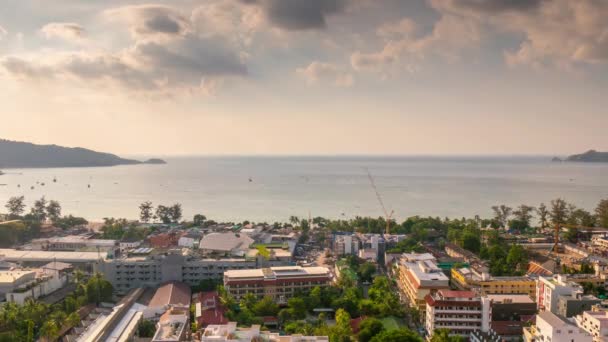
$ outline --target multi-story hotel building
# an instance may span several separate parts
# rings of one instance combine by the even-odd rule
[[[239,301],[246,293],[251,293],[260,298],[269,296],[279,303],[286,303],[288,299],[292,297],[297,293],[301,291],[309,291],[318,286],[322,287],[329,286],[331,281],[331,277],[329,269],[322,267],[283,266],[248,270],[229,270],[224,273],[224,286],[227,292]]]
[[[527,294],[533,298],[536,293],[536,280],[525,276],[492,276],[486,271],[480,271],[474,268],[453,268],[451,271],[452,285],[462,290],[474,290],[483,295],[492,294]]]
[[[433,294],[426,295],[426,314],[425,327],[430,338],[436,329],[448,329],[451,335],[456,335],[468,338],[472,332],[480,330],[484,332],[488,331],[490,327],[490,299],[480,297],[477,293],[470,291],[462,291],[440,290]]]
[[[444,289],[449,289],[449,279],[437,265],[434,257],[430,253],[418,254],[412,254],[404,253],[399,261],[399,277],[398,282],[402,297],[409,302],[410,306],[418,308],[421,314],[421,318],[423,318],[426,307],[425,297],[430,294],[434,294],[437,290]]]

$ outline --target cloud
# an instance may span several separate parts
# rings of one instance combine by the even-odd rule
[[[571,66],[577,63],[591,64],[608,62],[608,1],[582,0],[572,1],[568,0],[500,1],[454,0],[431,0],[432,6],[442,13],[452,13],[471,21],[476,21],[501,32],[506,32],[524,36],[518,49],[505,51],[506,62],[510,65],[553,66]]]
[[[188,18],[172,7],[161,5],[144,4],[146,5],[135,5],[116,8],[105,11],[106,18],[116,19],[126,21],[129,25],[132,36],[139,39],[172,38],[183,36],[189,32],[190,22]]]
[[[343,12],[346,8],[347,0],[245,0],[241,0],[242,3],[259,6],[263,11],[266,18],[272,25],[285,30],[292,31],[318,29],[324,29],[327,25],[327,17],[331,15]]]
[[[210,26],[201,26],[198,22],[209,17],[195,9],[190,18],[169,7],[152,5],[140,5],[107,10],[105,14],[114,16],[125,22],[132,35],[133,40],[131,45],[114,51],[88,49],[77,52],[50,52],[37,58],[16,55],[0,58],[0,68],[15,78],[38,81],[58,78],[79,82],[88,86],[116,87],[137,93],[164,94],[190,92],[212,93],[227,79],[248,77],[246,54],[237,38],[227,40],[224,34],[206,28]],[[62,34],[74,25],[57,24],[45,26],[47,34]],[[224,28],[231,29],[231,24],[224,24]]]
[[[81,41],[85,38],[86,33],[85,29],[80,25],[75,23],[57,23],[49,23],[42,27],[40,31],[47,39],[56,38],[62,39],[68,41]]]
[[[500,13],[518,11],[522,12],[531,11],[538,9],[543,1],[551,1],[549,0],[448,0],[442,2],[450,4],[448,6],[455,8],[468,9],[479,12],[490,13]]]
[[[377,35],[384,40],[384,47],[378,52],[366,52],[356,51],[351,56],[351,66],[358,71],[370,71],[381,72],[386,77],[395,72],[405,70],[409,72],[417,70],[422,62],[429,56],[439,56],[449,60],[455,60],[459,58],[459,53],[463,50],[478,44],[481,39],[481,29],[476,23],[451,14],[445,14],[435,23],[431,32],[421,35],[417,35],[418,30],[414,22],[406,18],[394,23],[387,23],[378,28]]]
[[[33,60],[11,56],[0,59],[0,65],[10,74],[23,79],[41,80],[58,77],[105,86],[116,86],[135,92],[160,93],[199,90],[206,79],[207,85],[215,79],[222,79],[230,77],[244,77],[248,74],[246,65],[239,55],[218,40],[191,35],[174,42],[165,44],[152,41],[139,42],[128,50],[115,53],[94,53],[82,52],[56,55],[47,60],[37,59]]]
[[[314,61],[306,67],[297,69],[296,73],[300,75],[310,84],[316,84],[322,82],[328,82],[339,87],[351,87],[354,83],[354,79],[353,75],[342,68],[330,63],[325,63],[317,61]]]
[[[52,78],[54,74],[53,70],[43,65],[36,64],[20,58],[11,56],[7,56],[0,59],[0,65],[10,74],[14,76],[19,79],[43,79]]]
[[[8,34],[7,30],[5,30],[1,25],[0,28],[0,40],[1,40]]]

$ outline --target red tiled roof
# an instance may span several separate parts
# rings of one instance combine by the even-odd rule
[[[212,309],[205,310],[201,312],[201,316],[197,318],[198,325],[201,327],[205,327],[208,325],[217,325],[226,324],[230,321],[224,316],[225,312],[224,308],[220,308]]]
[[[207,325],[226,324],[230,321],[225,317],[226,311],[220,301],[218,292],[216,291],[200,292],[197,297],[201,305],[201,315],[196,318],[197,322],[200,327],[206,327]]]

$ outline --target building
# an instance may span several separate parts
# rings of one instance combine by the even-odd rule
[[[119,246],[121,250],[125,250],[138,248],[141,244],[142,241],[137,238],[133,237],[129,238],[124,238],[119,242]]]
[[[489,295],[483,296],[488,299],[490,303],[490,316],[492,322],[501,321],[518,321],[535,315],[537,310],[536,305],[532,298],[525,294],[508,294],[504,295],[498,294],[491,294]]]
[[[469,263],[479,262],[479,257],[474,253],[464,249],[457,245],[452,243],[447,243],[445,246],[445,252],[451,257],[456,258],[460,258]]]
[[[202,233],[201,233],[197,231],[190,231],[185,235],[181,236],[178,241],[178,246],[180,247],[193,248],[198,247],[202,236]]]
[[[593,340],[592,336],[583,329],[561,318],[549,311],[542,311],[536,317],[536,324],[530,327],[524,327],[524,341],[529,342],[592,342]]]
[[[487,337],[498,337],[500,341],[520,341],[523,331],[524,326],[534,317],[537,311],[536,304],[528,294],[491,294],[485,296],[489,303],[490,330]]]
[[[19,304],[24,304],[27,300],[31,298],[35,299],[46,296],[66,286],[68,282],[68,274],[65,269],[60,269],[61,265],[57,265],[55,270],[50,267],[31,270],[27,270],[23,269],[6,271],[0,271],[0,295],[8,302],[13,302]]]
[[[288,299],[292,297],[297,293],[301,291],[309,291],[318,286],[322,287],[329,286],[331,279],[330,271],[324,267],[312,267],[286,266],[284,267],[274,267],[261,269],[245,270],[229,270],[224,273],[224,287],[236,300],[240,300],[245,294],[250,293],[256,295],[259,299],[269,295],[278,303],[286,303]]]
[[[169,309],[161,316],[157,324],[157,329],[152,339],[152,342],[176,342],[189,340],[189,310],[185,307],[180,309]]]
[[[189,310],[191,299],[191,290],[189,286],[183,283],[175,282],[170,282],[158,288],[153,297],[150,301],[147,308],[144,312],[144,319],[150,319],[157,318],[168,310],[173,309],[183,309],[187,311]]]
[[[593,336],[593,341],[596,342],[604,341],[608,340],[608,312],[604,311],[586,311],[579,315],[575,317],[575,321],[578,327],[580,327]]]
[[[271,333],[267,331],[261,331],[259,325],[254,325],[249,328],[237,328],[236,322],[232,322],[222,325],[210,325],[201,333],[201,342],[251,342],[255,341],[278,342],[329,342],[329,338],[326,336],[305,336],[299,335],[281,336],[277,333]]]
[[[334,234],[333,239],[333,251],[334,255],[338,256],[349,255],[357,255],[359,251],[360,247],[360,242],[358,237],[354,234],[347,233],[345,234]]]
[[[200,241],[199,248],[203,253],[210,254],[218,254],[228,256],[237,256],[242,257],[246,254],[250,247],[255,241],[246,234],[240,233],[226,232],[228,233],[211,233],[203,237]]]
[[[226,324],[230,321],[225,317],[226,310],[220,301],[219,295],[217,291],[211,291],[207,292],[201,292],[196,296],[195,313],[195,319],[199,328],[203,328],[209,325],[221,325]]]
[[[31,244],[32,250],[57,251],[77,251],[83,249],[96,249],[98,248],[104,250],[111,249],[117,245],[117,241],[108,239],[92,239],[90,234],[86,234],[84,235],[70,235],[62,237],[55,237],[32,240]]]
[[[563,296],[578,297],[582,296],[584,292],[582,286],[573,282],[568,281],[566,275],[553,275],[555,276],[548,277],[540,276],[537,280],[535,297],[538,309],[551,311],[553,313],[558,313],[558,300],[559,296]]]
[[[167,232],[161,233],[148,237],[149,242],[151,247],[156,248],[166,249],[178,246],[178,242],[182,235],[184,235],[183,231],[176,230],[172,230]]]
[[[402,297],[409,302],[410,306],[418,308],[421,313],[421,318],[424,319],[424,313],[427,307],[426,296],[430,294],[434,294],[437,290],[445,289],[449,289],[449,279],[436,264],[435,258],[430,253],[418,254],[410,254],[404,253],[399,262],[399,272],[398,283]]]
[[[429,294],[425,297],[426,307],[425,328],[429,337],[431,337],[436,329],[449,329],[451,335],[457,335],[467,338],[473,332],[479,330],[484,332],[488,332],[490,327],[489,306],[489,300],[483,298],[474,292],[470,291],[455,291],[442,289],[433,294]]]
[[[562,295],[558,296],[557,314],[561,316],[566,318],[573,317],[582,313],[585,311],[591,310],[594,305],[601,304],[602,300],[594,296],[590,295],[582,295],[576,294],[575,296],[569,295]]]
[[[365,249],[360,249],[358,255],[359,258],[370,262],[374,262],[374,263],[378,261],[378,251],[374,249],[368,248],[363,248]]]
[[[527,294],[533,298],[536,293],[536,281],[530,277],[524,276],[491,276],[484,267],[472,268],[461,267],[463,268],[451,268],[451,275],[452,285],[462,290],[475,290],[479,292],[483,295],[490,294]]]
[[[23,266],[40,266],[55,261],[69,263],[73,265],[74,267],[82,269],[88,272],[92,272],[98,270],[98,264],[107,258],[108,253],[99,252],[49,251],[15,250],[17,249],[0,249],[0,259],[5,260],[3,261],[17,263]]]
[[[225,271],[232,270],[253,269],[270,266],[285,266],[291,264],[291,258],[276,259],[272,257],[268,260],[261,256],[238,258],[202,258],[184,253],[180,250],[172,250],[165,253],[139,256],[132,255],[120,258],[107,259],[99,264],[99,271],[104,274],[105,278],[110,281],[118,293],[125,293],[132,289],[139,287],[157,287],[164,283],[172,281],[183,282],[191,286],[197,285],[204,280],[221,280]]]

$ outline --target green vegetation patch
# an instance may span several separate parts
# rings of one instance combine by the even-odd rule
[[[392,330],[396,330],[401,328],[405,326],[404,322],[400,319],[396,317],[392,316],[391,316],[380,319],[384,327],[384,329],[389,331]]]

